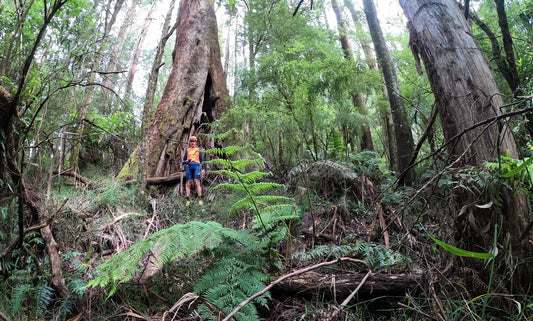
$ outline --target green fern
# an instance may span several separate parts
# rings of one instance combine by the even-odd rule
[[[339,160],[345,157],[345,153],[346,151],[344,143],[341,134],[337,131],[332,129],[331,138],[328,144],[328,153],[333,160]]]
[[[398,252],[388,249],[381,245],[367,242],[358,241],[352,244],[336,245],[318,245],[312,251],[294,253],[292,258],[303,260],[310,261],[322,258],[326,256],[330,256],[334,258],[338,258],[349,255],[354,255],[368,263],[371,269],[375,271],[394,266],[398,266],[402,267],[412,262],[406,257]]]
[[[20,311],[24,302],[30,297],[30,293],[32,289],[33,288],[31,284],[25,283],[21,283],[14,287],[12,296],[11,301],[12,310],[14,314],[18,314]]]
[[[116,289],[116,284],[128,281],[141,267],[140,263],[150,251],[155,251],[159,254],[156,265],[159,266],[181,258],[186,258],[206,249],[212,249],[218,246],[226,239],[232,239],[244,242],[249,242],[253,237],[252,235],[240,233],[232,229],[226,228],[216,222],[202,222],[192,221],[185,224],[181,224],[156,232],[145,240],[135,244],[127,250],[100,265],[97,270],[97,276],[87,284],[88,287],[94,286],[105,287],[111,284],[111,290],[109,295],[112,295]]]
[[[202,294],[207,301],[223,309],[226,314],[233,310],[239,303],[265,287],[265,282],[269,279],[267,275],[261,272],[258,268],[258,262],[247,262],[243,260],[243,254],[218,261],[195,285],[194,289],[196,293]],[[237,320],[259,320],[259,315],[254,305],[247,305],[236,317]],[[200,306],[199,310],[202,316],[207,319],[219,320],[214,314],[204,306]],[[267,308],[267,300],[270,296],[266,294],[254,300],[254,303]],[[259,257],[247,255],[246,257]]]
[[[35,303],[34,304],[35,314],[38,316],[43,316],[46,311],[48,306],[50,303],[54,293],[54,289],[46,284],[40,284],[36,289],[34,299]]]

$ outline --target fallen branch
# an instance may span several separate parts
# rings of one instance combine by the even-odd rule
[[[52,174],[54,175],[67,176],[72,177],[84,184],[89,185],[93,185],[93,183],[86,178],[72,170],[73,169],[70,169],[60,172],[57,170],[53,170]]]
[[[146,184],[149,185],[170,185],[178,183],[183,181],[183,179],[185,172],[179,172],[179,173],[164,177],[151,177],[146,179]]]
[[[249,297],[249,298],[242,302],[225,318],[221,321],[227,321],[231,319],[236,313],[246,305],[256,298],[262,295],[268,291],[277,284],[287,279],[310,271],[318,268],[335,264],[339,263],[343,261],[347,261],[357,263],[362,263],[369,269],[369,273],[371,273],[370,269],[368,265],[365,261],[346,257],[343,257],[336,260],[321,263],[308,267],[298,270],[283,276],[272,282],[266,287],[262,290]]]

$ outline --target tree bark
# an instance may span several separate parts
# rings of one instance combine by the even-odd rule
[[[388,95],[394,127],[393,129],[396,137],[396,148],[398,164],[395,167],[399,176],[399,184],[411,185],[414,179],[413,171],[409,169],[409,164],[414,151],[414,144],[412,135],[398,84],[396,72],[388,51],[384,37],[378,20],[375,6],[373,0],[363,0],[364,9],[367,20],[374,45],[379,67],[381,69],[387,89]]]
[[[161,100],[158,106],[147,137],[147,150],[149,157],[146,164],[146,177],[159,176],[175,172],[181,167],[181,156],[190,136],[203,132],[210,132],[209,128],[205,127],[199,128],[202,123],[210,123],[217,119],[230,105],[229,96],[220,57],[220,49],[218,39],[218,29],[212,1],[196,0],[182,0],[178,15],[180,23],[177,30],[176,44],[173,53],[174,62],[172,70]]]
[[[308,295],[330,295],[345,296],[350,294],[361,282],[366,273],[349,273],[345,272],[333,273],[323,273],[311,271],[304,274],[285,280],[274,287],[272,291],[279,291],[285,295],[289,294]],[[402,295],[407,291],[417,290],[423,282],[423,272],[418,270],[407,273],[392,274],[384,273],[374,273],[365,282],[359,291],[360,295],[370,295],[374,296],[398,294]],[[332,288],[332,281],[335,285]]]
[[[167,41],[180,22],[179,19],[171,30],[170,24],[172,13],[174,10],[175,4],[175,0],[171,0],[164,23],[162,28],[160,40],[156,49],[156,53],[148,80],[148,84],[144,102],[142,118],[142,131],[143,137],[147,137],[149,128],[152,121],[153,107],[154,99],[157,86],[158,77],[165,48]],[[146,185],[145,179],[146,179],[145,163],[148,156],[146,152],[146,145],[147,141],[143,140],[139,146],[139,176],[141,187]]]
[[[448,141],[455,135],[478,122],[501,114],[499,109],[503,104],[501,97],[487,62],[476,41],[470,33],[468,25],[457,4],[450,0],[429,1],[425,0],[408,1],[403,0],[399,1],[409,21],[408,25],[411,37],[410,44],[414,53],[420,55],[424,63],[435,98],[445,137]],[[495,126],[488,128],[480,128],[464,133],[448,151],[453,158],[463,157],[463,164],[482,166],[485,161],[495,159],[499,152],[499,129]],[[502,138],[503,151],[509,150],[513,158],[518,156],[514,140],[509,132],[504,132]]]
[[[154,1],[152,4],[144,21],[141,33],[137,42],[132,59],[130,68],[127,76],[127,80],[123,100],[127,102],[130,98],[132,92],[132,88],[134,79],[137,69],[139,58],[141,54],[143,47],[144,42],[152,19],[152,14],[155,7],[156,7],[157,1]]]
[[[410,33],[410,44],[413,52],[422,58],[434,95],[444,134],[447,141],[452,141],[453,137],[458,137],[447,151],[457,164],[473,165],[482,168],[485,161],[493,161],[501,152],[508,153],[514,158],[518,157],[517,149],[512,135],[509,130],[500,130],[493,122],[468,130],[472,126],[502,114],[500,108],[503,103],[489,66],[470,30],[466,20],[458,5],[452,0],[399,0],[407,19]],[[491,217],[485,212],[476,214],[481,218],[489,220],[488,224],[500,223],[499,234],[503,243],[509,243],[514,255],[524,258],[532,255],[532,245],[533,233],[527,229],[529,222],[529,204],[526,193],[512,192],[505,186],[494,186],[496,191],[492,198],[498,200],[501,210],[494,210],[495,216]],[[480,235],[475,233],[467,234],[459,230],[463,239],[475,249],[492,247],[493,237],[488,235],[484,244],[480,244]],[[531,274],[528,270],[529,266],[525,264],[516,268],[517,284],[531,283]],[[464,201],[456,206],[463,206],[470,196],[466,191],[458,197]],[[506,235],[510,236],[510,240],[502,240]]]

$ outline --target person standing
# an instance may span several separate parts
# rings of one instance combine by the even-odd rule
[[[200,150],[197,146],[197,139],[194,135],[189,138],[189,147],[185,151],[182,162],[186,167],[186,184],[185,188],[186,196],[186,205],[190,205],[190,194],[191,184],[194,179],[196,187],[196,191],[200,199],[198,204],[203,205],[202,195],[202,191],[200,179],[205,172],[205,168]]]

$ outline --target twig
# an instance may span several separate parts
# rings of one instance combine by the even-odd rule
[[[283,276],[272,282],[266,287],[262,290],[256,293],[241,303],[225,318],[221,321],[227,321],[231,319],[236,313],[246,305],[256,298],[262,295],[272,288],[275,285],[283,281],[288,278],[311,271],[320,267],[332,265],[343,261],[347,261],[357,263],[363,263],[369,270],[368,274],[372,274],[370,268],[366,262],[362,260],[345,257],[343,257],[336,260],[321,263],[308,267],[298,270]],[[365,276],[366,279],[369,276]]]
[[[1,312],[0,313],[0,319],[4,320],[5,321],[10,321],[8,317]]]
[[[370,276],[373,273],[369,270],[356,289],[341,303],[341,306],[346,306],[351,300],[363,285]]]

